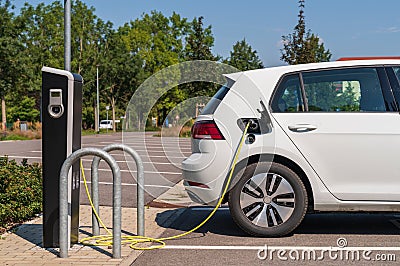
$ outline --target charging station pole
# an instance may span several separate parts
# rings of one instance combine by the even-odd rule
[[[81,148],[82,95],[82,78],[79,74],[74,74],[68,71],[47,67],[42,67],[42,99],[41,103],[42,121],[42,153],[43,175],[43,247],[59,247],[59,179],[61,166],[69,155],[73,152]],[[73,166],[68,176],[68,192],[69,228],[68,228],[70,244],[78,243],[79,223],[79,204],[80,182],[80,165],[78,161]]]

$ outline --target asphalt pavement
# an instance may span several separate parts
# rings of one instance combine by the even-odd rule
[[[184,138],[156,137],[154,132],[148,132],[145,134],[137,132],[130,133],[116,133],[82,136],[82,147],[89,147],[102,148],[110,144],[117,143],[122,143],[128,145],[137,151],[141,157],[144,163],[145,177],[145,201],[147,205],[154,199],[165,192],[182,179],[180,164],[186,157],[190,155],[190,139]],[[116,151],[111,153],[118,163],[121,170],[122,180],[122,206],[127,207],[136,207],[136,166],[132,158],[122,152]],[[31,140],[27,141],[4,141],[0,142],[0,156],[6,155],[12,160],[20,161],[25,158],[30,163],[37,162],[41,163],[41,140]],[[112,206],[112,175],[108,166],[105,162],[101,162],[99,166],[99,187],[100,205],[107,206]],[[83,158],[83,164],[90,189],[90,168],[93,157],[89,156]],[[81,188],[81,204],[89,204],[86,195],[85,190]]]
[[[228,209],[224,204],[206,224],[194,233],[179,239],[167,241],[165,248],[142,252],[132,264],[136,265],[267,265],[281,265],[285,264],[300,265],[304,264],[311,265],[391,265],[397,265],[400,258],[400,215],[395,213],[326,213],[308,214],[301,225],[289,236],[277,238],[262,238],[249,236],[238,228],[230,216]],[[164,201],[176,204],[174,197],[179,197],[182,202],[186,202],[185,194],[181,185],[174,186],[182,179],[180,165],[183,159],[190,154],[190,139],[184,139],[155,137],[153,133],[148,133],[144,136],[138,133],[130,133],[125,135],[117,134],[86,136],[82,138],[83,147],[96,147],[100,148],[112,143],[124,143],[137,150],[143,159],[145,169],[146,203]],[[172,209],[170,204],[168,209],[157,209],[157,215],[145,223],[155,223],[163,230],[162,237],[172,236],[190,230],[202,221],[211,211],[210,207],[197,206],[186,208]],[[26,157],[29,162],[41,162],[41,140],[28,141],[0,142],[0,155],[8,155],[10,159],[21,160]],[[131,159],[120,152],[113,153],[121,168],[123,187],[123,206],[135,207],[136,202],[136,169]],[[106,164],[100,163],[100,205],[111,205],[112,176]],[[90,183],[90,175],[89,171],[92,158],[86,156],[83,161]],[[175,217],[172,223],[163,223],[162,217]],[[82,192],[81,199],[82,204],[87,204],[86,196]],[[167,191],[163,196],[158,196]]]
[[[166,247],[160,250],[145,251],[135,260],[135,265],[158,265],[162,260],[162,265],[284,265],[288,264],[297,265],[352,265],[397,265],[400,258],[400,216],[396,214],[359,214],[331,213],[310,214],[306,216],[302,224],[289,236],[277,238],[268,238],[252,237],[240,230],[233,221],[227,207],[223,206],[203,227],[188,236],[175,240],[168,241]],[[197,225],[207,216],[211,209],[207,207],[193,207],[187,209],[167,228],[162,237],[169,237],[189,230]]]

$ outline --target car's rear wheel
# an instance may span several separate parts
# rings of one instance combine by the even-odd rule
[[[286,235],[293,231],[302,221],[307,210],[308,200],[306,189],[301,179],[290,169],[283,165],[276,163],[255,163],[247,166],[241,178],[229,194],[229,205],[232,217],[239,227],[251,235],[260,236],[274,237]]]

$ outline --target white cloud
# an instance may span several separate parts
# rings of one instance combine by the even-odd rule
[[[382,28],[379,29],[375,32],[380,33],[396,33],[400,32],[400,28],[396,26],[390,26],[392,27]]]
[[[395,33],[400,32],[400,28],[396,27],[388,27],[386,31],[390,33]]]

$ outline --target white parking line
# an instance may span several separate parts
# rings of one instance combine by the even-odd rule
[[[328,250],[332,249],[332,246],[323,247],[313,246],[271,246],[267,245],[261,246],[226,246],[196,245],[167,245],[162,249],[166,249],[201,250],[264,250],[268,247],[268,250]],[[400,247],[344,247],[339,249],[343,250],[376,251],[400,251]]]
[[[140,152],[147,152],[145,151],[154,152],[161,152],[163,153],[168,152],[166,153],[172,152],[177,153],[181,150],[192,150],[189,148],[185,148],[179,149],[180,148],[172,150],[166,149],[161,150],[159,149],[154,150],[152,149],[135,149],[135,151]],[[90,147],[104,147],[104,145],[96,144],[85,144],[81,146]]]
[[[181,175],[183,173],[173,172],[168,172],[150,171],[144,171],[144,173],[148,173],[163,174]],[[41,157],[37,157],[21,156],[8,156],[9,158],[20,159],[42,159]],[[109,169],[105,169],[99,168],[98,171],[111,172],[111,170]],[[122,172],[128,172],[128,173],[132,172],[136,172],[137,171],[123,170],[119,170]],[[88,171],[91,169],[85,168],[83,169]],[[164,164],[168,164],[170,163],[166,163]]]
[[[138,154],[142,156],[142,158],[159,158],[176,159],[183,159],[181,160],[188,158],[183,156],[178,156],[156,155],[145,156],[142,154]],[[112,155],[114,158],[118,156],[123,156],[125,159],[126,157],[130,158],[130,156],[125,154],[112,154]]]
[[[173,143],[149,143],[145,142],[147,143],[122,143],[131,147],[144,147],[142,146],[151,147],[161,147],[161,146],[169,148],[172,147],[180,147],[191,148],[191,144]],[[110,144],[103,144],[105,146]]]
[[[169,137],[163,136],[165,137],[159,137],[147,138],[149,137],[143,138],[144,137],[137,138],[139,137],[126,136],[126,137],[122,139],[125,141],[131,141],[136,142],[140,141],[153,142],[158,142],[162,140],[164,141],[185,142],[190,142],[190,138],[183,138]],[[104,142],[107,142],[109,140],[104,140]],[[123,141],[120,139],[116,141]]]
[[[153,162],[143,161],[143,164],[147,164],[162,165],[171,165],[171,163],[170,162],[166,163],[162,162]],[[116,160],[117,163],[136,163],[133,161],[126,161]],[[91,162],[94,160],[88,159],[82,159],[82,161],[87,162]]]
[[[167,174],[176,175],[180,175],[183,173],[173,172],[167,172],[151,171],[144,171],[144,173],[148,173],[161,174]],[[112,172],[111,171],[110,169],[105,169],[99,168],[98,171],[108,172]],[[119,170],[122,172],[132,173],[135,172],[136,174],[136,171],[124,170]],[[91,169],[87,168],[84,168],[85,171],[89,171]]]
[[[175,146],[176,144],[180,146],[185,146],[189,147],[191,146],[190,142],[186,143],[174,142],[151,142],[145,141],[147,142],[142,141],[134,142],[125,142],[125,141],[121,143],[123,144],[130,145],[134,145],[141,144],[151,146],[159,146],[162,144],[169,146]],[[107,145],[108,144],[113,144],[116,142],[99,142],[99,143]]]
[[[169,189],[173,187],[173,186],[154,185],[143,185],[146,187],[164,188],[168,188]],[[111,182],[99,182],[99,185],[113,185],[113,183]],[[137,186],[137,184],[125,183],[121,183],[122,186]],[[88,181],[85,183],[90,184],[91,184],[91,181]],[[84,181],[81,181],[81,183],[84,183]]]
[[[177,159],[185,159],[188,157],[178,156],[174,156],[158,155],[152,155],[144,157],[147,158],[160,158]],[[113,157],[120,156],[130,157],[128,156],[130,155],[121,154],[112,154]]]
[[[8,158],[21,159],[42,159],[42,157],[38,157],[26,156],[21,156],[5,155],[0,155],[1,156],[7,156]]]
[[[8,158],[23,159],[42,159],[42,157],[26,156],[8,155],[0,155],[1,156],[7,156]],[[147,156],[144,158],[162,158],[179,159],[185,159],[188,157],[176,156],[167,156],[169,157],[156,155],[150,155],[152,156]],[[114,154],[112,155],[113,157],[118,156],[126,156],[123,154]],[[149,161],[148,163],[150,163]]]
[[[128,145],[128,146],[133,148],[134,149],[149,149],[151,150],[156,149],[173,150],[171,149],[180,150],[191,150],[191,146],[182,146],[177,144],[175,145]]]

